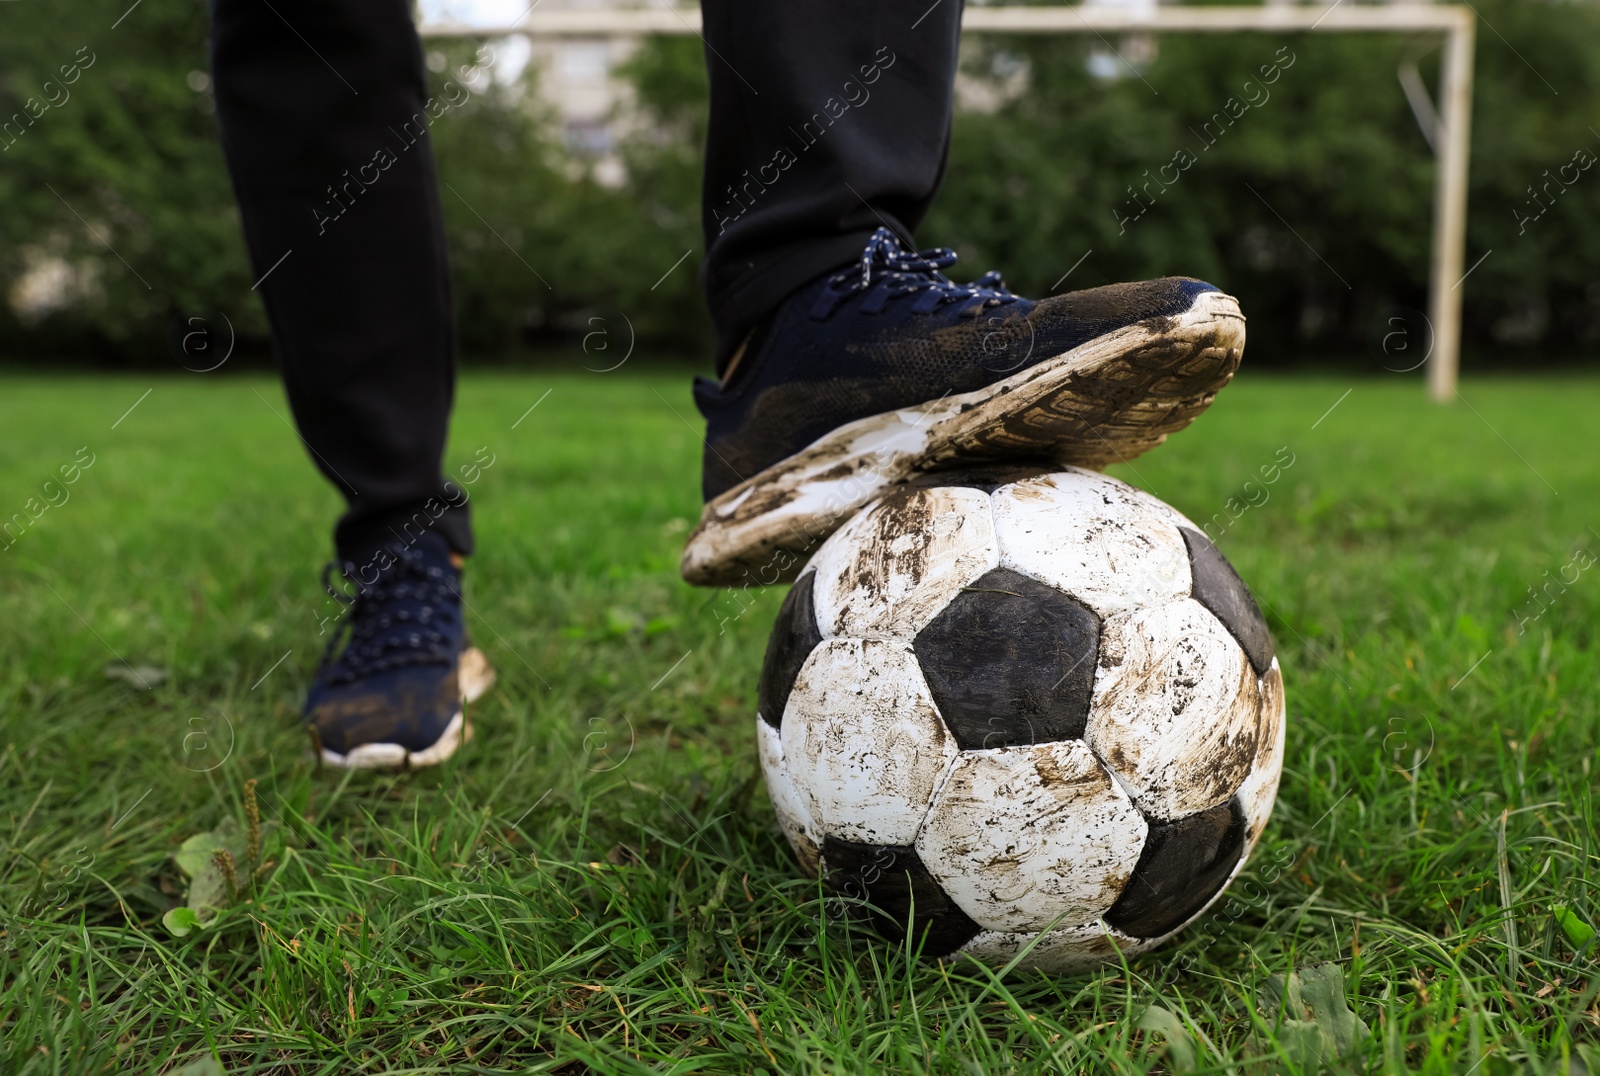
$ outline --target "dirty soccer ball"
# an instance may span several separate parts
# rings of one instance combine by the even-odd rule
[[[1241,867],[1267,822],[1279,783],[1284,741],[1284,691],[1268,628],[1243,582],[1199,528],[1156,498],[1096,472],[1069,469],[1059,473],[934,475],[872,503],[824,544],[781,605],[759,685],[758,737],[761,762],[778,819],[805,871],[825,878],[842,908],[867,908],[891,938],[910,930],[925,957],[963,954],[999,966],[1043,933],[1021,966],[1067,973],[1152,948],[1203,912]]]

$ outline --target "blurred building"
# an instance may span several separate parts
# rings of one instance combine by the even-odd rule
[[[621,118],[631,90],[614,72],[639,46],[637,38],[605,37],[591,39],[547,39],[530,41],[529,63],[535,70],[538,93],[555,113],[563,143],[574,156],[588,163],[596,180],[607,185],[619,185],[625,176],[616,149]],[[609,8],[645,6],[634,2],[623,3],[618,0],[543,0],[541,8]],[[648,6],[672,6],[660,0]]]
[[[639,47],[638,38],[614,36],[609,37],[530,40],[528,62],[535,70],[538,94],[555,114],[563,143],[576,158],[586,163],[597,182],[611,186],[621,185],[625,175],[616,147],[627,120],[632,88],[615,72]],[[539,0],[540,11],[675,7],[671,0]]]

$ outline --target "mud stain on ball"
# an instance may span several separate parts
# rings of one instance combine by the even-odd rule
[[[1283,680],[1278,663],[1275,658],[1261,681],[1260,718],[1258,726],[1258,748],[1253,770],[1241,787],[1239,794],[1249,826],[1249,843],[1252,848],[1259,840],[1270,817],[1281,777],[1285,739],[1286,706]]]
[[[758,685],[758,713],[774,728],[781,728],[783,714],[797,676],[806,659],[822,640],[815,614],[813,593],[815,573],[805,573],[793,586],[780,607],[768,644]]]
[[[955,901],[976,921],[989,930],[1039,930],[1064,914],[1067,922],[1083,922],[1099,916],[1114,903],[1137,861],[1148,825],[1127,796],[1081,740],[962,753],[939,791],[916,843],[923,860]]]
[[[817,618],[825,634],[843,638],[909,638],[917,634],[964,587],[999,563],[987,493],[964,487],[906,488],[895,491],[865,509],[819,551],[813,563],[817,578]]]
[[[1092,748],[1125,783],[1143,812],[1155,819],[1171,819],[1217,806],[1235,794],[1255,767],[1260,748],[1260,684],[1240,646],[1211,613],[1190,598],[1108,622],[1102,650],[1111,654],[1102,664],[1086,736]]]
[[[903,488],[891,493],[870,510],[874,523],[874,541],[862,544],[857,550],[851,569],[843,574],[852,586],[876,598],[880,593],[880,581],[892,576],[902,577],[914,586],[922,580],[927,565],[928,545],[926,539],[935,516],[935,506],[925,490]]]
[[[1020,971],[1038,970],[1054,974],[1071,974],[1084,971],[1117,957],[1122,944],[1137,951],[1138,945],[1130,939],[1117,939],[1099,921],[1057,929],[1040,936],[1030,932],[1013,933],[985,931],[977,935],[961,948],[959,954],[996,967],[1007,964],[1037,938],[1037,943],[1016,967]]]
[[[1182,517],[1160,501],[1110,477],[1087,471],[1070,471],[1022,481],[997,490],[992,499],[1001,566],[1027,574],[1071,596],[1104,619],[1172,601],[1188,594],[1192,583],[1187,553],[1178,532]]]
[[[1264,675],[1274,656],[1274,642],[1264,618],[1248,588],[1224,556],[1204,535],[1184,526],[1181,533],[1189,553],[1193,583],[1192,596],[1219,619],[1245,650],[1257,675]]]
[[[819,830],[844,839],[902,845],[912,841],[941,780],[958,749],[940,719],[909,647],[900,642],[832,638],[817,648],[798,676],[781,731],[782,750],[789,769]]]

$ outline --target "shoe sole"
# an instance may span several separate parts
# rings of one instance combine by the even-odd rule
[[[465,715],[464,705],[475,701],[490,689],[497,677],[482,651],[474,646],[461,651],[457,673],[464,709],[458,710],[434,744],[420,751],[412,751],[395,743],[377,743],[361,744],[343,755],[325,748],[318,748],[322,764],[342,769],[413,769],[439,764],[452,756],[461,744],[472,738],[473,730]]]
[[[1242,356],[1246,323],[1235,297],[1206,291],[1182,314],[1145,320],[1104,335],[979,390],[852,421],[708,502],[685,548],[680,570],[687,583],[704,586],[737,587],[793,581],[822,541],[890,487],[929,472],[974,463],[1038,461],[1042,470],[1058,464],[1095,468],[1136,458],[1194,420],[1232,378]]]

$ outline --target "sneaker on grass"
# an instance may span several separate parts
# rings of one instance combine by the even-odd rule
[[[698,378],[694,396],[707,424],[702,488],[707,504],[683,554],[682,574],[691,584],[737,586],[793,580],[820,542],[885,489],[929,471],[997,462],[1098,467],[1135,458],[1190,423],[1232,377],[1242,355],[1245,333],[1238,300],[1197,279],[1171,278],[1104,286],[1034,301],[1013,294],[992,271],[971,284],[954,283],[942,273],[957,260],[949,249],[912,252],[881,227],[869,240],[858,262],[796,291],[745,343],[724,383]]]
[[[304,719],[321,762],[347,768],[410,768],[442,763],[471,734],[462,704],[476,700],[493,684],[494,674],[481,651],[468,644],[461,612],[460,573],[443,538],[429,532],[409,546],[398,542],[375,551],[363,564],[331,562],[322,573],[325,589],[348,608],[323,655],[306,701]],[[332,577],[336,571],[346,582],[346,588],[335,586]]]

